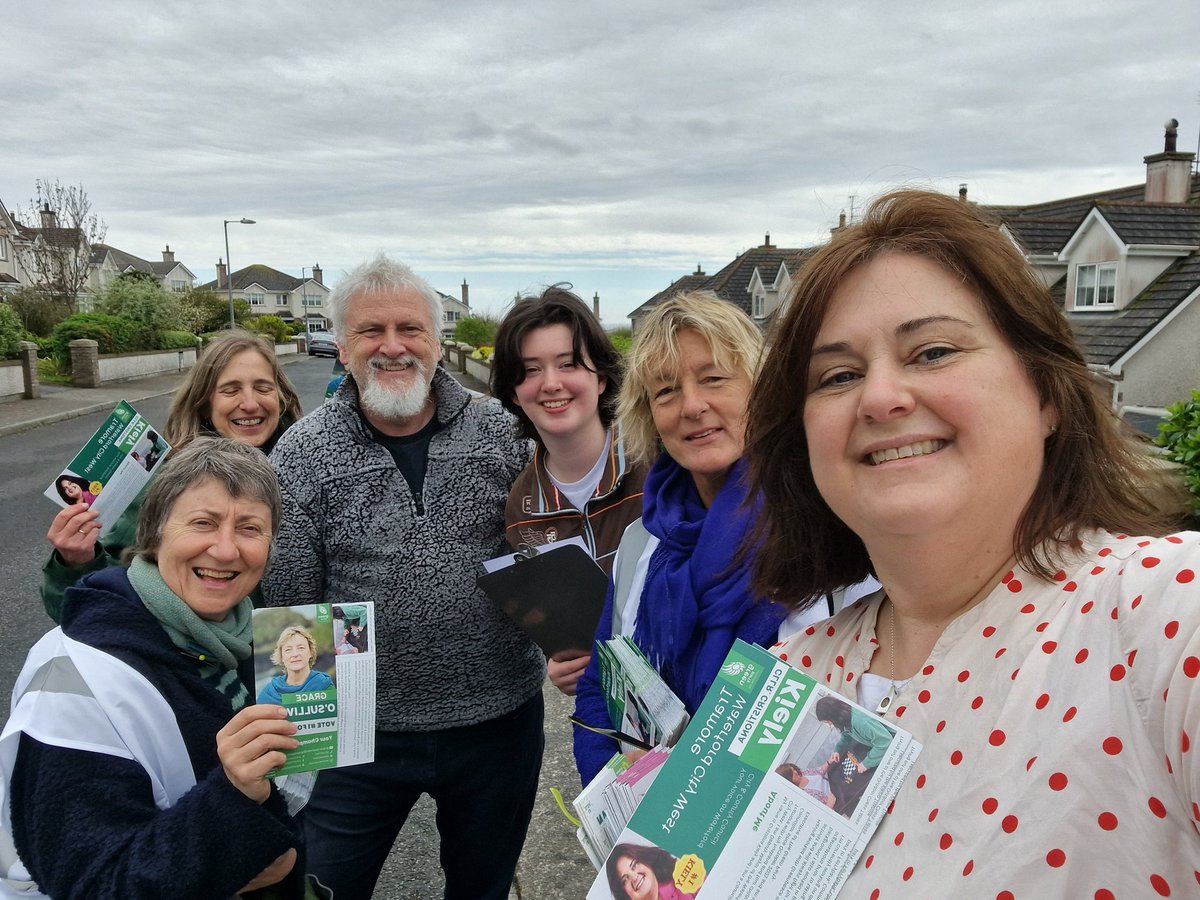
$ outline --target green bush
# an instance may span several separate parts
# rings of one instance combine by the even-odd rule
[[[0,359],[14,359],[19,356],[20,342],[24,339],[25,331],[20,317],[15,310],[6,304],[0,303]]]
[[[6,301],[18,315],[27,331],[40,337],[48,337],[56,325],[73,312],[71,305],[61,298],[54,298],[33,288],[23,287],[7,295]]]
[[[497,329],[497,323],[478,317],[467,317],[460,320],[455,327],[454,336],[455,340],[466,343],[474,347],[493,344]]]
[[[1193,391],[1190,400],[1167,406],[1168,418],[1159,424],[1159,433],[1155,440],[1156,444],[1166,449],[1165,458],[1182,466],[1186,485],[1192,496],[1194,510],[1200,513],[1200,391]]]
[[[96,296],[95,307],[98,312],[121,317],[143,324],[155,331],[180,329],[184,324],[177,295],[167,291],[152,277],[136,277],[120,276]],[[138,276],[143,273],[131,273]]]
[[[70,341],[85,338],[97,341],[99,354],[119,353],[158,348],[156,336],[148,326],[116,316],[97,313],[74,314],[56,325],[50,337],[53,355],[61,372],[70,372]]]
[[[159,349],[189,349],[196,347],[197,336],[188,331],[170,330],[161,332],[159,336]]]
[[[278,316],[270,315],[264,315],[250,318],[246,325],[249,330],[269,338],[276,344],[286,343],[290,338],[288,327]]]

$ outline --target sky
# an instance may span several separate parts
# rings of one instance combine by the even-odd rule
[[[821,244],[839,219],[886,189],[910,185],[957,193],[960,182],[981,203],[1031,203],[1144,181],[1143,156],[1161,151],[1164,120],[1179,119],[1179,150],[1195,151],[1200,130],[1200,5],[1194,0],[1133,4],[1125,0],[1009,0],[992,4],[818,0],[739,2],[370,2],[343,4],[302,0],[219,3],[57,0],[6,4],[0,33],[0,199],[12,213],[28,208],[38,178],[82,185],[115,247],[155,261],[166,243],[203,283],[225,255],[223,219],[253,218],[257,224],[228,226],[233,268],[262,263],[295,275],[319,262],[327,285],[380,250],[411,265],[437,289],[456,296],[467,280],[473,309],[500,315],[515,295],[566,280],[587,300],[598,292],[605,323],[626,325],[628,312],[698,266],[711,274],[769,234],[776,247]]]

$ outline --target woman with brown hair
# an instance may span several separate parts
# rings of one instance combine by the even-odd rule
[[[801,608],[823,593],[874,572],[884,589],[778,646],[779,656],[913,733],[925,748],[845,888],[846,895],[1104,897],[1184,893],[1200,871],[1200,840],[1195,832],[1200,776],[1189,744],[1200,732],[1200,582],[1200,534],[1168,534],[1175,521],[1147,500],[1154,468],[1122,435],[1096,389],[1065,318],[1008,237],[972,207],[935,193],[902,190],[876,200],[861,223],[840,232],[802,268],[751,402],[749,449],[754,486],[764,497],[755,585]]]
[[[211,341],[178,390],[169,411],[164,436],[173,449],[180,449],[198,435],[227,437],[269,453],[278,437],[303,415],[295,389],[280,368],[272,345],[262,338],[234,330]],[[132,544],[140,505],[140,494],[101,540],[98,512],[78,501],[62,510],[54,519],[46,536],[54,548],[43,568],[41,594],[46,613],[58,622],[64,591],[85,574],[116,564],[124,548]]]

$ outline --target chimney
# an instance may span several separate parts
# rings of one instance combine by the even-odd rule
[[[844,228],[846,224],[846,213],[844,209],[839,212],[839,221],[838,228]]]
[[[319,264],[314,264],[311,269],[311,278],[318,284],[323,285],[323,273]]]
[[[968,185],[965,183],[960,183],[958,194],[960,202],[965,203],[967,202],[968,194]]]
[[[227,273],[225,263],[219,258],[217,265],[216,263],[217,281],[217,286],[218,290],[223,290],[227,288]]]
[[[51,229],[58,227],[56,214],[50,207],[48,203],[45,203],[40,211],[41,229]]]
[[[463,305],[469,309],[469,287],[466,279],[464,279],[461,288],[461,300]]]
[[[599,322],[600,318],[600,300],[598,291],[594,293],[593,302],[593,312],[595,317]]]
[[[696,276],[705,276],[706,273],[702,270],[701,266],[698,262],[697,265],[696,270],[693,274]]]
[[[772,246],[770,241],[770,237],[769,232],[765,233],[763,248],[771,248]]]
[[[168,244],[167,244],[162,252],[162,261],[165,263],[175,263],[175,257]]]
[[[1178,120],[1171,118],[1165,123],[1164,152],[1143,157],[1146,167],[1146,179],[1144,199],[1146,203],[1185,203],[1189,200],[1191,188],[1191,170],[1195,157],[1194,153],[1177,151]]]

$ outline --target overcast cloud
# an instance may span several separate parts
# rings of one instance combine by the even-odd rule
[[[613,322],[698,263],[711,273],[769,232],[775,245],[798,247],[822,242],[842,211],[889,187],[910,183],[954,192],[961,181],[981,203],[1035,202],[1143,180],[1142,156],[1162,150],[1162,122],[1180,119],[1180,150],[1195,150],[1200,120],[1200,5],[1193,0],[1132,4],[1124,0],[1010,0],[985,7],[959,2],[566,3],[423,2],[335,4],[302,0],[210,4],[110,1],[9,3],[0,23],[0,198],[14,212],[27,206],[37,177],[84,184],[114,246],[154,260],[166,242],[202,282],[224,254],[222,219],[248,216],[259,224],[229,229],[234,268],[261,262],[299,276],[301,267],[321,263],[327,283],[380,248],[409,263],[447,294],[469,281],[473,306],[500,311],[515,292],[566,279],[586,298],[599,291],[605,320]]]

